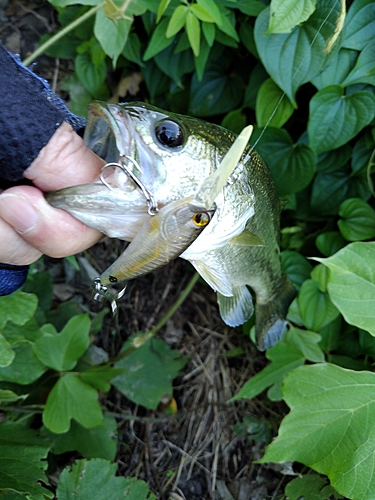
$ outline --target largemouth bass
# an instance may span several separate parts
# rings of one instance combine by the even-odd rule
[[[256,334],[258,347],[263,350],[272,346],[282,337],[286,326],[285,317],[288,308],[295,295],[295,290],[286,276],[282,274],[279,249],[279,226],[280,204],[268,169],[257,153],[248,147],[224,186],[215,198],[216,209],[211,221],[195,240],[179,256],[189,260],[206,282],[216,291],[221,317],[230,326],[237,326],[245,322],[253,313],[253,301],[247,286],[252,288],[256,296]],[[150,190],[161,207],[197,194],[206,179],[213,175],[237,136],[223,128],[198,119],[170,113],[142,103],[112,105],[98,102],[90,104],[88,124],[85,133],[85,141],[90,148],[108,162],[116,162],[121,157],[131,157],[140,168],[130,166],[134,175]],[[56,207],[66,210],[86,224],[110,236],[132,241],[149,218],[147,205],[141,192],[127,176],[115,170],[105,181],[111,186],[110,190],[100,182],[64,189],[47,197],[48,201]]]

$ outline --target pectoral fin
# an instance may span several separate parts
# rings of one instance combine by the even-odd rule
[[[202,277],[211,287],[215,291],[217,291],[224,295],[232,296],[232,286],[229,280],[225,274],[212,268],[207,265],[202,261],[193,261],[192,259],[191,263]]]
[[[233,245],[244,246],[264,246],[264,242],[256,235],[245,229],[244,231],[230,240],[229,243]]]
[[[242,324],[250,318],[254,310],[252,297],[246,286],[239,286],[237,287],[233,287],[233,296],[227,297],[218,292],[217,295],[217,299],[221,317],[227,325],[234,327]]]

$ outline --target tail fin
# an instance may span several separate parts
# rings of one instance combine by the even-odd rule
[[[290,304],[296,296],[296,291],[294,287],[287,276],[284,276],[284,280],[276,292],[267,302],[263,303],[257,302],[256,311],[256,322],[255,326],[257,345],[259,349],[263,351],[275,345],[282,337],[285,331],[287,322],[285,320],[286,315]]]

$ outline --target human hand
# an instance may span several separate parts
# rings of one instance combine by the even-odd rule
[[[34,262],[43,254],[58,258],[74,254],[91,246],[103,236],[100,232],[86,226],[64,211],[50,206],[43,196],[43,192],[60,189],[65,187],[92,182],[96,178],[105,162],[88,149],[81,138],[75,133],[69,124],[63,123],[57,130],[46,146],[41,150],[38,156],[24,173],[25,178],[31,180],[36,187],[30,186],[15,186],[0,193],[0,262],[15,265],[25,265]]]

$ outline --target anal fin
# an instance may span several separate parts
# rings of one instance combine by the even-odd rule
[[[223,295],[219,292],[217,294],[217,298],[220,314],[224,322],[229,326],[234,327],[242,324],[250,318],[254,310],[252,298],[250,292],[244,284],[243,286],[233,287],[233,295],[228,297]]]

